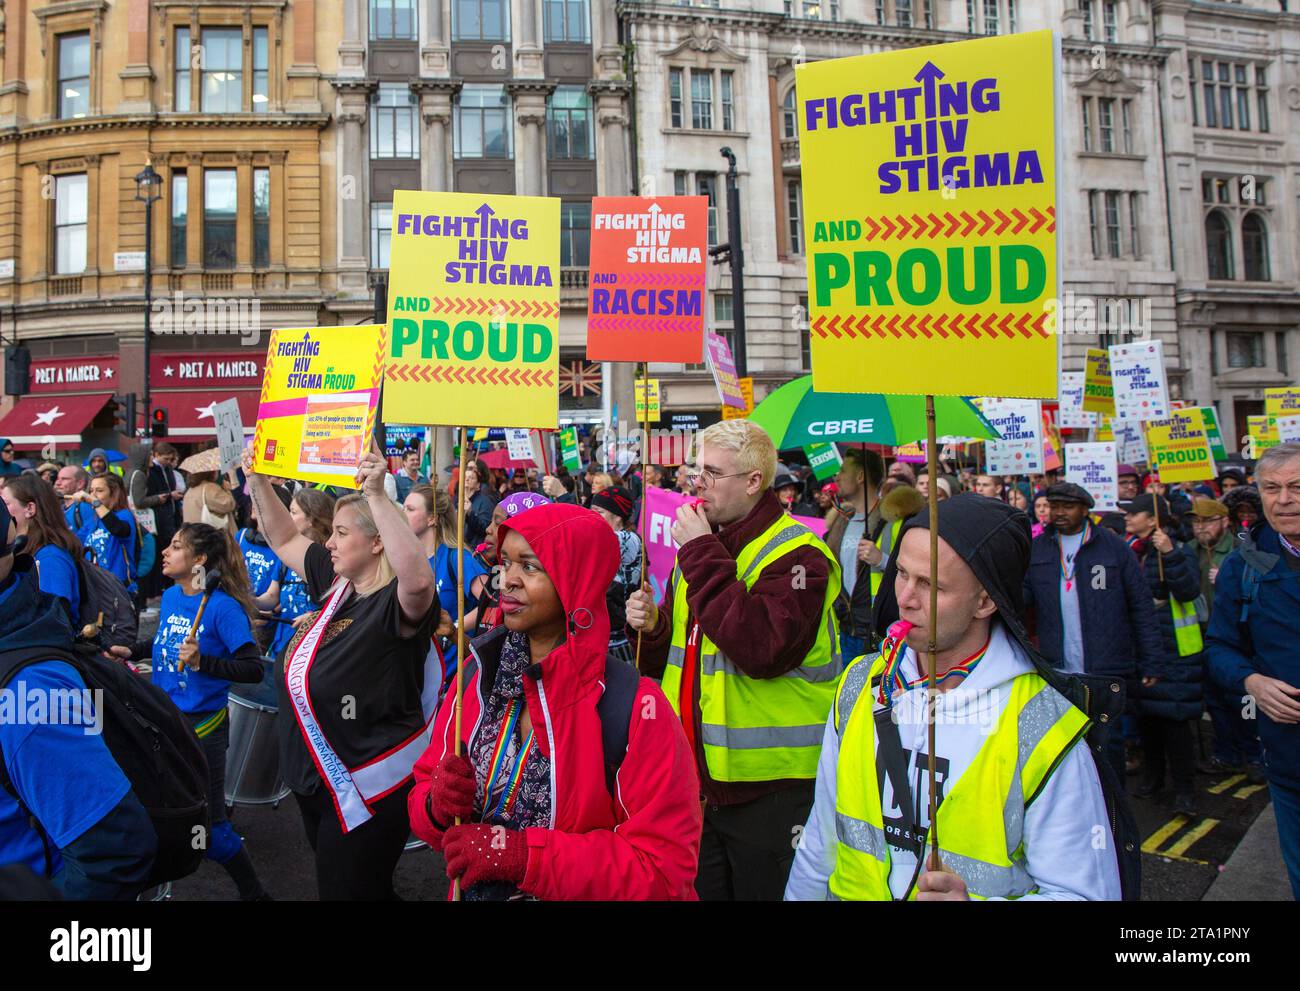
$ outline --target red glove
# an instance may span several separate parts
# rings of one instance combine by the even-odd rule
[[[467,756],[450,754],[443,759],[432,776],[426,801],[426,809],[433,824],[443,829],[452,825],[456,818],[467,819],[472,815],[476,784],[475,773]]]
[[[460,879],[462,888],[469,888],[485,882],[509,882],[517,885],[521,884],[526,873],[528,857],[528,845],[523,831],[485,824],[469,824],[451,828],[444,836],[442,851],[445,859],[448,879]]]

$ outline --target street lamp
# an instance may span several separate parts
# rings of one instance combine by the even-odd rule
[[[162,198],[162,178],[152,167],[151,162],[147,161],[146,166],[135,178],[137,185],[135,200],[143,203],[145,208],[144,287],[144,335],[143,358],[144,369],[143,406],[144,435],[148,436],[148,428],[151,423],[150,369],[151,304],[152,300],[151,281],[152,205]]]

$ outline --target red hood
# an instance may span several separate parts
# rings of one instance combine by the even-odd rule
[[[554,585],[568,619],[568,641],[545,659],[567,652],[577,663],[568,666],[579,681],[603,674],[610,632],[610,622],[606,606],[606,593],[616,573],[620,556],[618,541],[609,525],[596,512],[571,504],[555,503],[534,508],[500,523],[497,540],[500,548],[507,531],[513,530],[526,540]]]

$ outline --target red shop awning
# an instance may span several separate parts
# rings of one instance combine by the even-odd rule
[[[80,447],[84,430],[112,397],[111,393],[100,394],[49,396],[27,396],[20,398],[14,408],[0,420],[0,437],[7,437],[18,449],[39,449],[50,443],[56,448]]]
[[[214,408],[217,403],[233,398],[237,400],[245,433],[250,435],[254,430],[260,397],[260,390],[228,390],[196,391],[154,391],[151,395],[151,404],[155,410],[161,408],[166,409],[168,414],[168,440],[197,441],[214,438],[216,434]]]

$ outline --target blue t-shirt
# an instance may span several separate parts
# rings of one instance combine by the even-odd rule
[[[109,533],[98,516],[92,512],[92,522],[88,522],[79,535],[84,545],[92,550],[95,562],[119,578],[130,591],[135,590],[135,531],[136,523],[133,513],[128,510],[117,510],[114,515],[128,524],[131,532],[126,539],[120,539]]]
[[[279,619],[290,620],[316,608],[315,604],[311,598],[304,579],[295,571],[282,564],[277,579],[280,583],[279,600]],[[292,637],[295,631],[290,623],[278,623],[271,647],[272,655],[277,656]]]
[[[454,624],[458,618],[458,609],[454,576],[453,572],[459,573],[463,563],[463,572],[460,576],[466,615],[478,606],[478,600],[470,588],[477,577],[487,575],[487,571],[468,548],[461,557],[456,550],[442,543],[430,561],[435,578],[437,597],[440,608],[447,611]],[[444,655],[446,677],[455,673],[457,662],[457,655],[454,636]]]
[[[166,691],[181,711],[188,713],[210,713],[226,706],[231,682],[183,667],[176,671],[181,645],[189,634],[202,597],[201,592],[186,596],[178,584],[164,591],[160,605],[159,626],[153,642],[153,683]],[[241,647],[254,641],[249,619],[240,604],[220,588],[212,593],[199,628],[198,645],[201,654],[216,657],[230,657]]]
[[[44,545],[34,555],[38,568],[39,589],[51,595],[62,597],[70,604],[72,625],[75,630],[79,628],[78,621],[80,601],[76,566],[70,554],[59,547],[52,545]]]
[[[83,532],[95,518],[96,514],[90,506],[79,502],[75,502],[65,508],[64,513],[68,526],[80,538]]]
[[[14,675],[0,692],[0,749],[16,791],[43,827],[55,849],[67,846],[104,818],[129,793],[130,785],[95,726],[97,716],[93,701],[83,702],[86,685],[73,668],[65,662],[53,660],[34,664]],[[42,840],[9,792],[0,788],[0,864],[25,863],[40,876],[45,868]],[[71,718],[64,719],[59,708],[50,720],[47,705],[38,699],[73,699],[66,711]],[[52,872],[57,873],[63,865],[56,852],[53,857]],[[47,714],[43,718],[37,710],[44,707]]]
[[[264,594],[278,574],[281,567],[281,562],[268,544],[261,544],[251,541],[248,529],[239,531],[239,545],[244,557],[251,585],[252,593],[255,597]]]

